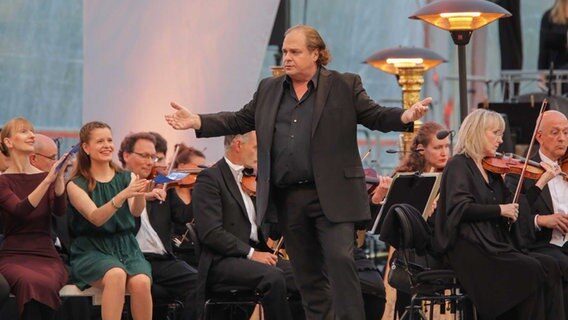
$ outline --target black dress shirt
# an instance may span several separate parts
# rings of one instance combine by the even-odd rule
[[[284,90],[276,118],[272,150],[272,177],[277,187],[284,187],[300,183],[313,182],[313,170],[310,157],[312,120],[319,73],[319,68],[318,71],[308,83],[308,91],[301,97],[297,97],[290,78],[288,76],[283,84]]]

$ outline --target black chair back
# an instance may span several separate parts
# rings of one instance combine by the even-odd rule
[[[193,242],[195,255],[197,260],[199,261],[201,250],[200,244],[196,227],[194,222],[187,222],[186,225],[188,233],[189,239]]]

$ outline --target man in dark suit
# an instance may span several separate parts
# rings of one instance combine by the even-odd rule
[[[324,66],[330,61],[330,54],[318,32],[314,28],[302,25],[293,27],[286,32],[283,47],[283,62],[286,75],[262,80],[252,100],[239,111],[197,115],[172,102],[172,106],[177,112],[166,116],[166,121],[175,129],[196,129],[197,137],[208,137],[257,131],[258,147],[257,211],[259,220],[276,211],[286,242],[286,247],[301,294],[308,319],[364,319],[362,296],[353,257],[353,242],[354,222],[369,219],[370,214],[363,170],[357,144],[357,123],[371,129],[384,131],[412,129],[412,122],[424,116],[432,99],[428,98],[406,109],[381,107],[368,97],[357,75],[327,70]]]
[[[188,207],[177,196],[173,189],[166,191],[161,188],[155,188],[146,195],[147,202],[146,209],[136,221],[136,237],[142,251],[152,267],[152,296],[154,304],[154,310],[153,319],[166,319],[167,304],[175,300],[185,301],[185,314],[195,310],[193,299],[197,284],[197,270],[183,261],[176,258],[173,253],[171,243],[173,224],[176,219],[183,219],[189,212]],[[124,168],[133,172],[141,178],[149,178],[156,157],[155,142],[155,137],[149,133],[143,132],[131,134],[122,141],[119,153],[119,158]]]
[[[243,287],[261,292],[263,296],[263,312],[267,319],[293,319],[287,300],[288,295],[287,288],[291,291],[297,291],[289,264],[285,261],[281,261],[268,247],[259,226],[260,224],[251,195],[241,185],[244,170],[256,168],[257,158],[257,148],[256,135],[254,131],[241,135],[225,137],[225,157],[199,175],[193,193],[193,202],[195,221],[201,243],[202,250],[199,261],[199,292],[204,295],[207,289],[223,287]],[[302,319],[302,315],[295,315],[294,319]]]
[[[555,110],[550,110],[543,113],[540,127],[535,137],[539,144],[539,149],[532,160],[543,165],[546,170],[542,178],[537,181],[524,178],[523,191],[530,206],[530,213],[518,221],[522,231],[523,240],[530,251],[541,253],[553,257],[562,271],[564,295],[564,309],[568,310],[568,203],[568,183],[560,174],[559,163],[565,155],[568,148],[568,120],[564,114]],[[509,174],[506,178],[506,183],[511,192],[515,192],[519,180],[518,175]]]
[[[568,256],[558,254],[562,252],[568,253],[568,248],[563,248],[567,240],[568,226],[568,182],[564,180],[562,176],[558,175],[560,171],[559,162],[564,156],[568,147],[568,121],[565,115],[558,111],[550,110],[543,113],[540,127],[535,137],[540,146],[538,151],[532,159],[538,163],[545,163],[543,165],[552,169],[545,173],[549,178],[537,180],[524,179],[523,190],[531,207],[531,215],[526,219],[528,227],[524,226],[524,235],[528,247],[533,251],[546,252],[556,256],[560,259],[565,260],[568,266]],[[518,176],[508,174],[506,181],[510,190],[514,192],[518,183]]]

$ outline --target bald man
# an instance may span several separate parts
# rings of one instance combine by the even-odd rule
[[[522,210],[519,220],[521,224],[522,236],[526,246],[531,251],[547,255],[553,257],[560,267],[563,277],[564,301],[564,309],[568,312],[568,200],[568,182],[561,175],[557,175],[546,182],[535,182],[534,180],[524,179],[523,191],[530,206],[530,214],[524,214]],[[555,110],[550,110],[543,113],[542,121],[536,135],[536,140],[539,145],[539,150],[531,159],[539,163],[543,163],[553,168],[556,175],[560,171],[558,167],[568,148],[568,118],[562,113]],[[506,182],[511,192],[515,192],[518,181],[518,176],[507,175]]]
[[[34,149],[34,153],[30,154],[30,163],[37,168],[43,171],[49,171],[57,159],[57,146],[53,139],[47,136],[42,134],[36,133],[35,136]]]
[[[57,159],[58,151],[57,145],[52,138],[42,134],[36,133],[35,135],[34,148],[34,153],[30,154],[30,163],[37,168],[45,172],[49,171]],[[63,260],[67,263],[67,250],[69,247],[69,237],[67,233],[67,224],[66,217],[57,217],[53,216],[52,225],[52,236],[55,245]]]

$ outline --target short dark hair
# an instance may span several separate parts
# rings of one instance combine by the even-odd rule
[[[120,148],[118,152],[118,158],[124,168],[126,164],[123,155],[125,152],[132,153],[134,146],[138,140],[142,139],[150,141],[156,146],[156,140],[155,136],[147,132],[140,132],[138,133],[133,133],[126,136],[121,143]]]
[[[156,132],[147,132],[150,134],[154,136],[155,138],[155,146],[156,152],[160,152],[164,154],[165,155],[167,155],[167,151],[168,149],[167,144],[167,140],[160,134]]]

